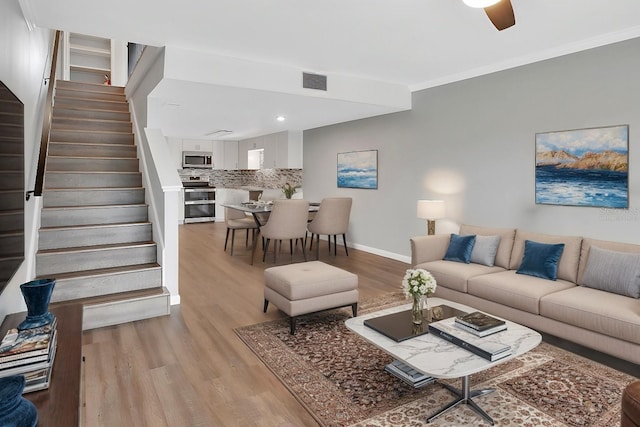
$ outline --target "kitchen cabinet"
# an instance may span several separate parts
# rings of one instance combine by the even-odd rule
[[[264,155],[263,168],[267,169],[276,168],[302,168],[302,131],[285,131],[240,141],[238,144],[238,164],[240,169],[246,169],[248,166],[247,162],[248,150],[264,148]]]
[[[182,139],[182,151],[187,151],[204,152],[213,153],[213,141],[209,140],[200,140]]]
[[[224,141],[212,141],[212,155],[213,169],[227,169],[224,163]]]
[[[238,141],[223,141],[224,150],[224,169],[230,170],[234,170],[238,169]]]

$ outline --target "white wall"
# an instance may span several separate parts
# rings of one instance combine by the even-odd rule
[[[523,228],[527,230],[555,234],[578,235],[640,244],[640,143],[637,136],[640,127],[640,79],[636,76],[640,65],[640,38],[413,93],[413,110],[311,130],[304,133],[304,185],[306,199],[317,200],[334,194],[354,197],[348,240],[375,252],[388,253],[399,259],[407,259],[410,253],[409,237],[425,233],[425,222],[415,217],[417,199],[441,198],[446,201],[448,218],[437,222],[437,233],[455,232],[460,223]],[[534,197],[534,177],[535,133],[612,125],[625,124],[630,125],[629,162],[629,209],[612,211],[598,208],[536,205]],[[379,188],[374,190],[338,189],[336,183],[336,153],[369,149],[379,149]]]
[[[0,50],[2,57],[0,64],[0,79],[24,103],[25,151],[24,155],[25,169],[25,189],[32,189],[35,181],[35,170],[37,166],[40,135],[42,127],[43,103],[46,97],[46,87],[44,83],[45,68],[48,78],[48,64],[52,40],[52,31],[37,28],[33,31],[29,31],[17,0],[0,1]],[[7,314],[27,310],[19,288],[20,284],[33,279],[35,272],[34,258],[37,228],[35,221],[39,218],[38,201],[31,197],[31,201],[25,204],[25,261],[0,297],[0,320]]]
[[[149,205],[149,213],[153,223],[153,237],[158,246],[158,260],[163,268],[163,286],[167,288],[171,294],[171,304],[180,304],[179,290],[178,260],[179,256],[178,231],[179,211],[181,209],[180,194],[182,187],[177,171],[173,166],[171,153],[166,139],[159,129],[148,129],[150,111],[149,104],[149,97],[158,83],[163,78],[164,66],[164,48],[147,47],[143,52],[126,87],[126,93],[130,104],[138,153],[142,167],[146,201]]]

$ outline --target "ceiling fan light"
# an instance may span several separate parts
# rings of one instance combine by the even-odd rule
[[[496,4],[501,1],[499,0],[463,0],[463,1],[467,6],[475,8],[485,8]]]

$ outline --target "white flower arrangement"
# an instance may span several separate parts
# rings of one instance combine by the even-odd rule
[[[299,185],[295,185],[295,186],[288,183],[285,183],[282,187],[282,191],[287,199],[291,199],[294,193],[296,193],[296,189],[301,187]]]
[[[435,279],[431,273],[423,269],[408,269],[402,281],[402,286],[405,297],[414,296],[420,296],[429,295],[435,292],[437,285]]]

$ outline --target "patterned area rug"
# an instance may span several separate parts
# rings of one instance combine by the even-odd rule
[[[322,426],[424,426],[427,417],[453,400],[453,395],[437,382],[416,390],[382,370],[392,358],[347,329],[343,323],[350,315],[350,309],[341,309],[301,317],[298,321],[296,335],[290,336],[288,318],[236,329],[237,334],[281,381]],[[620,424],[620,401],[623,388],[636,378],[542,342],[535,350],[471,377],[471,388],[495,388],[496,392],[477,398],[479,404],[501,426],[550,426],[611,427]],[[434,427],[473,426],[490,425],[465,405],[460,405],[427,424]],[[390,296],[389,300],[364,305],[361,313],[378,309],[393,302],[398,305],[398,296]],[[459,380],[451,380],[450,384],[459,387]]]

